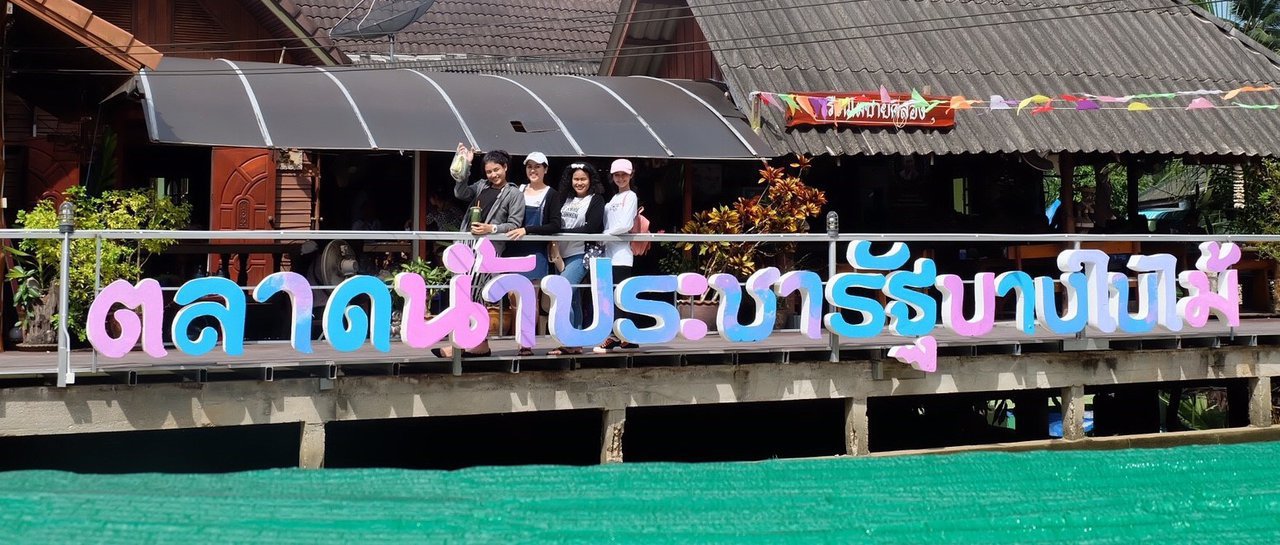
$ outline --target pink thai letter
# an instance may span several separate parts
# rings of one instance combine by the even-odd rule
[[[163,346],[163,299],[160,285],[155,279],[142,279],[136,286],[121,278],[109,284],[94,300],[89,310],[87,328],[88,338],[92,346],[106,357],[119,358],[127,354],[141,339],[143,350],[154,358],[164,357],[167,353]],[[119,338],[112,338],[106,329],[108,313],[115,304],[121,304],[128,308],[116,310],[112,315],[122,329]]]

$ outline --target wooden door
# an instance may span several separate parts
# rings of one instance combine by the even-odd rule
[[[214,148],[212,152],[212,192],[210,217],[212,230],[261,230],[274,229],[274,214],[277,207],[275,162],[273,152],[267,149],[237,148]],[[268,254],[248,254],[248,267],[243,269],[239,261],[243,257],[230,247],[223,255],[232,260],[228,269],[221,268],[222,256],[213,256],[210,261],[210,271],[229,270],[228,277],[243,283],[255,284],[274,270],[273,257]],[[239,242],[259,245],[265,241],[246,241],[224,240],[216,242],[225,244]]]

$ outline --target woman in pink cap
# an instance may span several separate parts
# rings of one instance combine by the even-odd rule
[[[618,159],[612,162],[610,170],[613,182],[617,191],[605,207],[605,223],[604,234],[616,236],[628,234],[631,230],[638,214],[638,199],[631,185],[634,169],[631,161],[626,159]],[[606,242],[604,256],[612,258],[614,281],[615,285],[631,276],[634,258],[629,242]],[[637,344],[624,342],[612,334],[602,345],[594,348],[593,352],[604,353],[614,349],[638,348]],[[616,318],[630,318],[628,313],[617,311]]]

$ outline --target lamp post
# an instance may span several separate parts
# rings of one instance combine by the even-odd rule
[[[60,278],[58,294],[59,315],[58,326],[58,368],[57,387],[64,387],[74,383],[74,375],[71,370],[70,361],[70,342],[67,325],[68,313],[70,253],[70,236],[74,231],[74,204],[68,200],[60,205],[58,214],[59,222],[59,232],[62,236],[60,267]]]
[[[826,216],[827,235],[832,239],[829,243],[828,282],[831,282],[836,273],[837,261],[837,250],[839,230],[839,220],[838,213],[830,210]],[[835,332],[829,331],[829,362],[838,362],[840,358],[839,349],[839,341],[838,336]]]

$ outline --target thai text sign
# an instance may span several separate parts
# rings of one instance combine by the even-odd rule
[[[779,99],[786,105],[786,127],[837,125],[875,127],[909,127],[949,128],[955,125],[954,111],[950,106],[950,97],[910,95],[897,93],[859,92],[855,93],[794,93],[778,94]]]
[[[573,289],[567,279],[554,274],[541,279],[540,288],[550,299],[548,331],[561,346],[595,346],[613,334],[628,342],[659,345],[680,337],[696,341],[708,335],[708,325],[701,320],[681,317],[669,295],[700,296],[713,290],[718,297],[717,334],[729,342],[757,342],[772,334],[779,296],[800,295],[800,333],[819,340],[825,329],[843,338],[869,338],[888,334],[912,339],[911,344],[891,348],[889,355],[925,371],[935,370],[937,345],[932,333],[939,325],[961,336],[979,338],[993,331],[997,297],[1014,296],[1016,329],[1029,336],[1038,327],[1064,337],[1091,327],[1103,333],[1143,334],[1159,328],[1173,332],[1205,326],[1212,315],[1230,326],[1239,326],[1238,272],[1231,267],[1240,260],[1240,248],[1232,243],[1204,242],[1194,270],[1176,271],[1176,258],[1167,254],[1130,256],[1127,266],[1136,276],[1136,293],[1131,293],[1129,274],[1108,271],[1109,255],[1097,249],[1066,250],[1056,258],[1061,280],[1049,276],[1033,277],[1022,271],[976,274],[971,281],[938,272],[932,259],[910,260],[908,246],[897,242],[886,254],[872,255],[869,241],[853,241],[845,258],[859,272],[836,274],[824,285],[817,272],[763,269],[751,275],[743,285],[731,274],[634,276],[614,285],[610,259],[599,258],[592,262],[589,295],[595,309],[593,322],[577,329],[569,320]],[[490,241],[482,239],[474,249],[458,242],[444,252],[445,265],[452,273],[448,307],[436,316],[428,313],[428,289],[422,276],[412,273],[397,274],[391,288],[374,276],[353,276],[336,287],[322,308],[323,337],[337,352],[355,351],[370,343],[376,351],[391,351],[392,289],[404,299],[400,342],[423,350],[446,339],[468,350],[486,340],[490,317],[483,302],[472,300],[473,271],[494,275],[479,290],[482,299],[493,303],[512,295],[518,313],[514,335],[521,346],[534,348],[537,314],[534,283],[517,272],[532,270],[534,257],[498,257]],[[135,284],[120,279],[97,295],[89,310],[87,330],[90,343],[106,357],[121,358],[139,344],[150,357],[164,358],[162,292],[158,281],[147,278]],[[173,302],[182,306],[173,318],[170,333],[177,351],[198,357],[221,345],[227,356],[243,355],[246,294],[230,279],[210,277],[191,280],[179,288]],[[284,296],[291,301],[291,344],[297,352],[312,353],[312,288],[304,277],[291,271],[269,274],[250,294],[258,303]],[[615,309],[652,318],[656,325],[642,328],[629,318],[615,319]],[[751,299],[755,317],[745,324],[738,320],[744,294]],[[193,323],[213,319],[221,328],[204,327],[193,339],[188,332]],[[118,336],[108,332],[108,313],[119,325]],[[937,288],[940,301],[920,290]],[[352,303],[367,296],[368,310]],[[883,293],[890,302],[881,305],[875,292]],[[640,298],[642,294],[664,294],[668,297]],[[974,311],[965,315],[966,297]],[[853,321],[840,311],[852,311]]]

